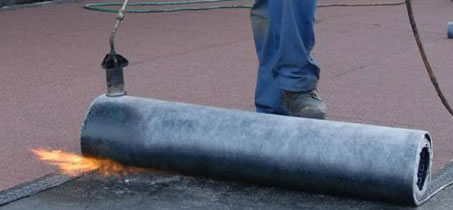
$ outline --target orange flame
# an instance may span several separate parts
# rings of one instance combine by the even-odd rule
[[[59,150],[31,149],[31,152],[35,154],[40,160],[42,160],[51,165],[58,166],[61,172],[64,174],[72,176],[77,176],[81,174],[97,170],[98,173],[102,175],[107,176],[114,174],[127,174],[127,173],[140,171],[141,169],[133,167],[126,167],[112,160],[87,157],[73,153],[70,153]]]

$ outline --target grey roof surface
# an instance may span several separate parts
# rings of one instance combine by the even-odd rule
[[[356,210],[377,209],[382,210],[415,209],[413,206],[402,206],[398,204],[360,200],[344,197],[306,193],[298,191],[261,186],[225,181],[218,181],[210,179],[189,177],[151,172],[140,172],[142,173],[117,176],[105,177],[94,174],[89,174],[46,191],[19,200],[0,207],[0,209],[90,209],[108,209],[112,210],[121,209],[349,209]],[[416,210],[449,210],[453,204],[453,189],[452,186]]]

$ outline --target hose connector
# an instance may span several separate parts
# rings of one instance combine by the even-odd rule
[[[114,51],[113,51],[108,54],[105,57],[102,63],[102,67],[106,70],[107,90],[107,94],[106,95],[110,97],[116,97],[126,95],[126,91],[124,91],[124,87],[123,68],[127,66],[129,63],[127,59],[120,55],[115,53]]]
[[[449,21],[448,24],[447,34],[449,39],[453,39],[453,21]]]

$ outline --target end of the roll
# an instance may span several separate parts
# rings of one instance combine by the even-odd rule
[[[419,156],[419,160],[417,176],[417,183],[416,183],[418,190],[422,191],[424,188],[428,178],[430,166],[430,154],[429,147],[424,147],[420,153]]]
[[[418,206],[424,203],[426,199],[427,190],[431,180],[431,176],[432,156],[433,158],[432,150],[432,146],[431,137],[426,133],[424,143],[420,147],[418,152],[417,163],[414,180],[414,205]]]

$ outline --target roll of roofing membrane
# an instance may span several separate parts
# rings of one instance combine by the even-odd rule
[[[127,96],[117,97],[107,97],[103,95],[95,99],[89,109],[81,131],[81,146],[84,155],[113,159],[127,165],[147,167],[198,176],[204,176],[249,182],[267,185],[288,187],[306,191],[353,196],[363,198],[385,200],[418,205],[425,196],[431,177],[432,145],[428,132],[424,131],[320,120],[289,117],[232,110]]]

